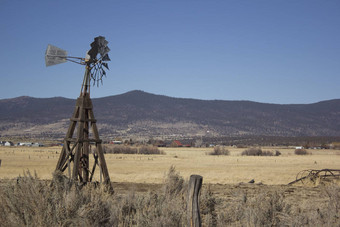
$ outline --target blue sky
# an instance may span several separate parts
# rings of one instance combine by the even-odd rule
[[[11,98],[20,96],[49,97],[61,96],[74,99],[78,97],[85,67],[70,62],[45,68],[44,56],[47,45],[52,44],[68,51],[69,55],[84,57],[94,37],[101,35],[106,37],[109,42],[111,60],[107,77],[99,88],[95,87],[91,90],[91,97],[102,97],[124,93],[135,89],[168,96],[212,100],[248,100],[260,102],[284,104],[293,103],[312,103],[324,100],[340,98],[340,1],[288,0],[247,1],[243,0],[207,1],[172,0],[144,1],[33,1],[1,0],[0,5],[0,46],[1,82],[0,99]]]

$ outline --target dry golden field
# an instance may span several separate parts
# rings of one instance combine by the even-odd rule
[[[322,169],[327,168],[340,169],[340,150],[307,150],[312,154],[302,156],[294,155],[294,148],[275,147],[262,147],[262,151],[274,151],[278,150],[283,154],[279,156],[241,156],[241,152],[246,148],[235,148],[227,147],[231,154],[228,156],[215,156],[205,154],[214,148],[159,148],[167,154],[163,155],[144,155],[122,154],[105,154],[106,161],[108,166],[111,181],[116,182],[147,183],[162,183],[165,175],[170,166],[174,166],[186,180],[192,174],[198,174],[202,176],[204,183],[219,184],[234,184],[242,182],[247,182],[254,179],[256,183],[261,183],[269,185],[278,185],[287,184],[295,179],[297,173],[306,169]],[[62,147],[0,147],[0,159],[2,160],[0,170],[0,179],[11,179],[23,174],[27,170],[37,173],[38,177],[42,179],[51,179],[54,170]],[[95,180],[99,180],[98,172]]]
[[[303,156],[295,155],[293,148],[275,147],[262,147],[263,151],[280,151],[282,156],[240,156],[245,149],[229,148],[230,156],[218,156],[206,155],[214,148],[161,148],[166,155],[105,154],[111,180],[115,191],[114,195],[106,193],[99,187],[95,188],[89,185],[79,191],[76,187],[65,187],[70,184],[62,177],[51,178],[62,147],[0,147],[0,210],[7,210],[0,213],[0,221],[6,226],[29,226],[68,225],[72,223],[76,226],[106,226],[186,226],[186,203],[185,199],[187,186],[185,182],[191,174],[203,175],[203,184],[200,196],[200,210],[203,226],[339,226],[340,186],[335,184],[320,184],[315,187],[287,184],[295,179],[297,172],[308,169],[322,169],[326,168],[339,169],[340,157],[340,150],[307,150],[312,154]],[[175,166],[176,171],[169,178],[170,166]],[[37,173],[38,178],[31,177],[27,170]],[[165,188],[180,190],[175,194]],[[254,179],[256,184],[245,183]],[[94,180],[99,180],[98,172]],[[50,182],[39,179],[51,179]],[[19,175],[24,177],[16,180]]]

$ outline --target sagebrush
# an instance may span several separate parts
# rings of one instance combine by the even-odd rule
[[[150,146],[145,145],[140,147],[135,147],[123,145],[105,145],[107,146],[103,146],[104,153],[121,154],[144,154],[148,155],[153,154],[157,155],[158,154],[165,154],[164,152],[158,149],[158,147],[156,147],[149,145]]]
[[[34,174],[26,172],[23,177],[0,184],[0,220],[1,226],[187,226],[186,202],[188,185],[186,181],[172,165],[165,176],[162,190],[137,193],[133,190],[120,194],[110,194],[105,187],[90,184],[80,189],[59,172],[54,173],[52,181],[42,181]],[[250,196],[246,190],[239,190],[228,199],[223,199],[212,192],[209,185],[203,185],[200,195],[200,210],[203,226],[340,226],[340,187],[336,185],[325,187],[323,193],[328,202],[325,206],[309,207],[302,209],[293,209],[285,197],[283,190],[271,191],[265,190]]]
[[[246,156],[279,156],[282,154],[278,151],[275,151],[275,153],[271,151],[262,151],[262,149],[260,148],[251,148],[244,150],[241,154],[241,155]]]
[[[214,150],[206,154],[211,155],[230,155],[230,151],[224,147],[222,146],[223,147],[219,146],[215,146],[217,147],[214,147]]]
[[[309,153],[304,149],[295,149],[294,153],[297,155],[306,155]]]

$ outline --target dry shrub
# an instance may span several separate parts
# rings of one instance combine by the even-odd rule
[[[262,156],[274,156],[274,153],[270,151],[263,151],[261,155]]]
[[[304,149],[295,149],[294,153],[297,155],[306,155],[309,153]]]
[[[262,149],[258,148],[251,148],[244,150],[241,154],[241,155],[246,156],[274,156],[274,153],[270,151],[262,151]],[[281,154],[276,152],[277,157],[279,155]]]
[[[290,206],[285,203],[284,198],[281,192],[264,192],[254,196],[250,198],[246,194],[240,193],[233,198],[232,204],[226,204],[222,212],[218,213],[218,226],[281,226],[285,226],[281,219],[282,214],[290,214]]]
[[[132,191],[122,194],[110,194],[106,192],[104,187],[95,187],[91,184],[87,185],[80,190],[59,172],[55,173],[51,182],[39,180],[37,176],[27,172],[17,180],[9,181],[0,185],[0,220],[1,226],[171,226],[186,226],[187,218],[186,209],[188,184],[172,165],[167,173],[164,180],[163,190],[144,193],[137,193]],[[340,187],[336,185],[325,187],[322,193],[328,201],[324,206],[316,206],[312,203],[306,203],[308,207],[303,207],[293,210],[284,197],[284,191],[270,191],[265,189],[251,196],[247,196],[247,190],[238,189],[231,197],[217,199],[208,186],[203,185],[200,196],[200,209],[203,226],[340,226]]]
[[[151,192],[144,194],[137,194],[132,191],[124,195],[112,195],[106,192],[103,187],[96,187],[91,183],[80,189],[73,184],[65,177],[59,173],[55,174],[51,183],[40,180],[28,172],[17,181],[11,181],[0,187],[0,223],[4,226],[135,226],[184,226],[186,221],[185,184],[184,179],[171,167],[166,177],[164,187],[163,193]]]
[[[169,195],[170,196],[175,196],[180,193],[182,193],[185,187],[184,181],[183,177],[179,175],[174,166],[170,166],[169,170],[166,177],[165,176],[164,185],[164,193]]]
[[[259,148],[251,148],[244,150],[241,154],[241,155],[248,156],[261,156],[262,152],[263,151]]]
[[[305,207],[304,206],[304,210],[310,210],[307,212],[302,212],[303,210],[299,208],[298,212],[293,215],[283,215],[282,218],[284,222],[288,226],[340,226],[340,188],[337,184],[333,184],[323,188],[323,193],[328,199],[328,203],[324,206],[318,206],[316,207],[312,205]]]
[[[108,145],[103,147],[104,153],[119,154],[147,154],[145,155],[152,154],[165,154],[164,152],[160,150],[156,147],[152,146],[142,146],[138,148],[129,146],[121,145]]]
[[[200,212],[203,226],[216,226],[217,224],[217,210],[216,212],[217,199],[212,192],[210,188],[210,186],[209,184],[207,188],[205,188],[203,187],[201,191],[200,200]]]
[[[138,151],[137,148],[131,147],[132,146],[118,145],[109,145],[107,146],[103,146],[104,153],[119,154],[137,154]]]
[[[186,196],[187,184],[184,180],[182,176],[176,171],[174,166],[171,166],[165,177],[164,182],[163,189],[163,193],[153,193],[149,192],[147,196],[146,204],[142,204],[141,210],[144,215],[144,220],[140,220],[137,222],[141,223],[141,226],[185,226],[186,220]]]
[[[218,226],[231,226],[233,225],[238,226],[236,225],[241,226],[241,221],[244,217],[243,218],[245,208],[247,203],[247,195],[241,192],[242,191],[237,191],[232,197],[230,202],[226,203],[222,203],[222,206],[221,206],[217,215],[217,220]]]
[[[216,146],[212,152],[206,153],[209,155],[230,155],[230,151],[224,147],[218,146]]]
[[[244,220],[248,225],[253,223],[256,226],[279,226],[283,224],[281,220],[282,213],[290,215],[290,206],[286,204],[282,195],[284,193],[275,191],[269,194],[265,193],[261,193],[250,200],[248,204],[249,204],[245,210],[244,215],[245,216]]]
[[[145,155],[154,154],[163,154],[161,155],[165,154],[164,151],[159,150],[158,147],[150,146],[142,146],[138,149],[138,153],[141,154],[147,154]]]
[[[95,189],[90,184],[81,190],[73,185],[64,177],[59,173],[55,174],[51,183],[41,180],[27,172],[24,177],[20,177],[18,181],[13,181],[0,188],[0,210],[4,211],[0,213],[1,223],[5,226],[67,226],[71,225],[76,226],[104,226],[108,224],[111,216],[109,212],[112,208],[113,203],[108,198],[109,194],[105,193],[100,187]]]
[[[275,191],[264,191],[251,197],[246,194],[246,191],[238,191],[228,203],[220,202],[217,217],[217,226],[340,226],[340,187],[335,184],[324,188],[323,193],[328,200],[328,203],[324,206],[320,204],[320,206],[316,206],[312,203],[300,204],[303,206],[292,209],[292,207],[285,199],[284,192],[279,190]]]
[[[125,195],[121,195],[115,202],[116,207],[114,208],[115,217],[119,217],[117,222],[112,226],[180,226],[185,226],[186,222],[186,204],[184,199],[186,194],[185,187],[186,184],[184,180],[175,169],[174,167],[171,167],[165,178],[162,192],[149,192],[145,194],[137,194],[133,191]]]
[[[321,217],[325,217],[323,221],[329,226],[339,226],[340,224],[340,188],[338,185],[334,184],[325,188],[325,193],[329,199],[329,201],[327,207],[324,212],[319,212]]]

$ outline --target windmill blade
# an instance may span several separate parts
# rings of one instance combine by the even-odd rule
[[[111,49],[107,46],[105,46],[99,49],[99,54],[100,52],[101,56],[103,56],[107,55],[110,50]]]
[[[100,54],[102,58],[109,59],[107,55],[110,50],[111,49],[107,46],[108,42],[108,41],[105,40],[105,37],[101,36],[97,36],[99,37],[94,38],[94,40],[91,44],[91,48],[88,52],[89,56],[90,56],[90,60],[93,62],[97,60],[97,55]]]
[[[104,57],[103,55],[102,61],[111,61],[111,60],[108,55],[107,53]]]
[[[108,63],[103,62],[102,64],[105,68],[109,70]]]
[[[67,51],[63,50],[59,48],[49,44],[47,47],[45,55],[45,62],[46,66],[50,66],[66,62],[67,60]]]

